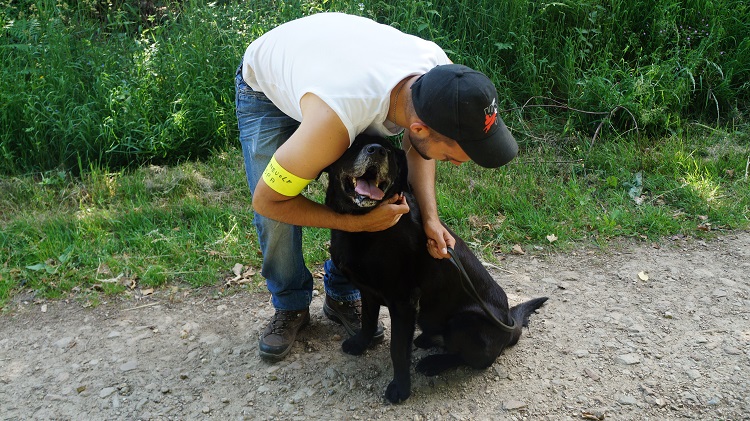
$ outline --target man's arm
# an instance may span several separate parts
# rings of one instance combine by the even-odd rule
[[[325,168],[342,155],[349,145],[349,137],[346,128],[334,111],[318,97],[312,94],[306,94],[301,101],[303,121],[293,135],[278,149],[274,155],[279,165],[294,175],[306,179],[313,179]],[[290,197],[281,194],[270,188],[262,178],[256,187],[253,197],[253,206],[256,212],[266,217],[285,223],[301,226],[310,226],[348,231],[377,231],[389,228],[397,222],[401,215],[408,212],[408,205],[402,202],[395,196],[368,214],[358,216],[338,214],[326,206],[310,200],[300,195]]]
[[[412,186],[421,211],[423,227],[428,238],[427,248],[431,256],[435,258],[445,258],[450,257],[447,251],[447,247],[454,248],[455,240],[448,230],[441,223],[438,215],[435,190],[435,172],[436,164],[434,160],[425,160],[411,146],[408,131],[404,131],[403,141],[403,147],[407,152],[407,160],[409,168],[409,181]]]

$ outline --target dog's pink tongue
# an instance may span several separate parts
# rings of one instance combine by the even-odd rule
[[[362,178],[358,178],[355,189],[356,192],[361,195],[366,196],[374,200],[381,200],[384,196],[384,192],[376,186],[368,181]]]

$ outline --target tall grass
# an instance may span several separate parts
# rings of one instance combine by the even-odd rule
[[[230,68],[238,62],[239,51],[230,40],[229,30],[221,25],[219,12],[227,9],[196,7],[164,23],[132,32],[124,16],[115,14],[112,21],[102,22],[90,19],[85,11],[61,9],[58,3],[50,0],[36,2],[29,7],[29,13],[20,20],[5,16],[0,84],[3,107],[0,117],[0,171],[5,174],[61,168],[77,171],[94,164],[115,168],[146,162],[172,162],[206,156],[212,151],[225,148],[234,134],[233,92],[229,88]]]
[[[77,172],[93,163],[114,169],[149,162],[175,162],[204,156],[236,142],[232,76],[246,45],[260,34],[288,20],[323,11],[341,11],[364,15],[441,44],[455,62],[465,63],[489,74],[498,86],[508,122],[515,129],[518,122],[531,124],[534,129],[517,129],[522,140],[533,131],[552,130],[587,139],[603,127],[613,136],[636,129],[648,138],[679,132],[686,122],[697,121],[714,126],[732,124],[747,128],[750,94],[750,6],[741,0],[695,1],[660,0],[572,1],[417,0],[412,2],[317,0],[222,2],[156,0],[144,2],[110,1],[27,0],[1,3],[0,80],[0,174],[10,174],[63,169]]]

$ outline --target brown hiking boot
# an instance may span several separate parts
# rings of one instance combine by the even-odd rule
[[[350,301],[346,302],[338,301],[332,299],[326,295],[324,303],[323,310],[324,314],[331,320],[342,325],[350,336],[355,335],[361,328],[361,317],[362,305],[361,300]],[[384,336],[384,328],[382,323],[378,321],[376,331],[373,337],[373,342],[378,342],[382,340]]]
[[[309,309],[294,311],[276,310],[275,314],[263,332],[259,342],[259,353],[262,358],[273,361],[277,361],[283,359],[290,351],[299,330],[310,322],[310,318],[309,313]]]

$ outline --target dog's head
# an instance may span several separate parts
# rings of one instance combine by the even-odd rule
[[[376,206],[382,201],[408,189],[407,174],[407,164],[404,151],[396,147],[386,139],[367,135],[359,135],[343,155],[335,162],[328,167],[329,179],[325,203],[337,212],[354,214],[365,213]]]

